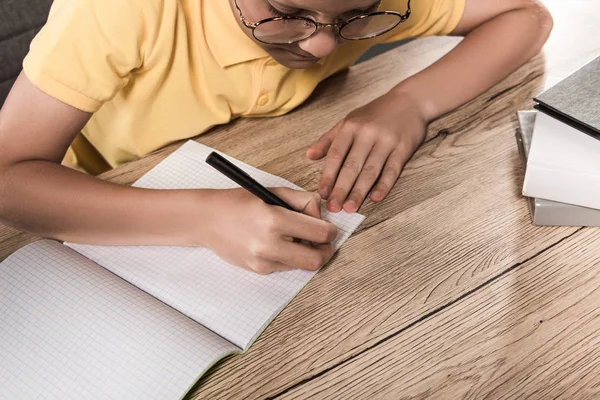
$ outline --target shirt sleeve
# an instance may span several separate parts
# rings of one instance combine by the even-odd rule
[[[46,24],[31,43],[29,52],[23,63],[23,68],[26,75],[38,88],[54,98],[81,110],[89,112],[95,112],[129,82],[133,71],[142,65],[144,56],[150,44],[147,39],[152,33],[147,31],[149,26],[148,13],[144,13],[142,0],[55,0]]]
[[[409,38],[414,38],[430,36],[442,36],[447,35],[455,29],[463,16],[466,0],[411,0],[411,13],[408,19],[404,22],[400,24],[388,34],[383,36],[382,42],[387,43],[401,40]],[[379,10],[389,10],[396,11],[404,15],[407,9],[408,0],[394,1],[384,1]]]

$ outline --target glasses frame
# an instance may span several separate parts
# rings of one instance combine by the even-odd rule
[[[286,16],[266,18],[254,23],[247,21],[242,12],[238,4],[237,0],[234,0],[234,4],[239,14],[241,21],[245,27],[252,30],[252,34],[255,39],[263,43],[271,45],[293,44],[308,39],[317,33],[320,28],[336,28],[339,36],[346,40],[364,40],[379,36],[390,31],[409,18],[411,11],[410,4],[411,0],[408,1],[406,14],[401,14],[394,11],[381,11],[362,14],[353,17],[345,21],[340,19],[336,23],[327,24],[321,23],[305,17],[299,16]],[[301,39],[284,42],[269,42],[262,40],[255,35],[255,29],[262,24],[282,20],[300,20],[308,23],[313,26],[314,30],[306,37]],[[386,30],[363,38],[351,38],[345,37],[342,33],[342,29],[349,24],[355,21],[378,15],[394,15],[399,17],[398,22]]]

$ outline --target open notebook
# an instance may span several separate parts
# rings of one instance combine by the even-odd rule
[[[0,264],[0,398],[149,398],[172,399],[183,397],[191,387],[213,364],[226,355],[247,350],[264,329],[315,274],[297,270],[261,276],[227,264],[206,248],[136,246],[128,247],[78,245],[42,240],[22,248]],[[228,188],[236,185],[204,162],[211,149],[190,140],[140,179],[134,186],[160,189],[177,188]],[[338,249],[364,219],[360,214],[332,214],[323,209],[323,217],[337,225],[339,232],[334,244]],[[280,186],[299,188],[283,179],[264,172],[222,154],[267,187]]]

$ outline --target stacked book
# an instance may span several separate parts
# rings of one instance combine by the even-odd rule
[[[523,187],[523,195],[528,197],[533,225],[595,226],[600,226],[600,56],[535,98],[537,111],[519,111],[519,129],[517,133],[517,141],[525,166],[525,175]]]

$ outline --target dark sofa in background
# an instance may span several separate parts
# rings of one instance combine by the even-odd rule
[[[30,42],[45,22],[53,0],[0,0],[0,107],[2,106],[7,95],[15,80],[22,68],[22,61],[28,51]]]

